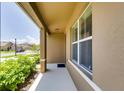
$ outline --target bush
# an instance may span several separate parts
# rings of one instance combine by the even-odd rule
[[[37,56],[33,56],[35,57],[33,58],[35,63],[38,64],[40,61],[40,56],[39,55],[35,55]]]
[[[18,58],[18,63],[20,63],[22,65],[26,65],[30,66],[30,70],[32,71],[36,69],[35,68],[36,63],[33,57],[33,59],[29,58],[31,57],[27,55],[25,56],[19,55]]]
[[[0,66],[0,90],[15,90],[17,89],[17,85],[23,83],[24,83],[25,79],[29,76],[31,72],[35,70],[35,66],[36,62],[35,63],[36,59],[34,59],[36,58],[32,59],[28,56],[18,56],[17,60],[10,59],[5,61],[6,62],[1,63]]]

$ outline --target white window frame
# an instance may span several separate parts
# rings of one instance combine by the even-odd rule
[[[86,66],[82,66],[79,62],[80,62],[79,50],[80,52],[79,47],[79,43],[84,42],[90,40],[92,40],[92,36],[89,36],[82,39],[80,39],[80,22],[79,21],[83,15],[84,15],[87,10],[91,5],[91,4],[90,2],[84,11],[78,19],[74,24],[72,27],[72,28],[75,27],[76,23],[77,25],[78,31],[77,29],[78,33],[77,31],[77,38],[78,36],[77,41],[73,41],[72,43],[72,47],[74,44],[77,44],[77,60],[76,62],[73,58],[72,61],[77,64],[78,64],[78,66],[82,68],[84,70],[91,75],[92,75],[92,72],[91,72],[84,67]]]

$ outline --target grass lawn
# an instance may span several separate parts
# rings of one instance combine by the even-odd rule
[[[15,53],[15,51],[13,50],[9,50],[11,51],[0,51],[1,54],[6,54],[11,53]]]
[[[11,51],[0,51],[0,54],[5,56],[0,56],[2,58],[8,58],[17,57],[18,55],[22,55],[24,54],[19,54],[17,53],[15,57],[15,51],[13,50],[9,50]],[[29,54],[31,53],[27,54],[29,53],[25,54],[23,55],[30,55],[28,56],[33,57],[40,54],[39,53],[38,51],[31,51],[34,53]]]
[[[4,56],[0,58],[7,58],[16,57],[22,54],[17,54],[16,56],[14,55]],[[31,57],[37,56],[41,54],[25,54]]]
[[[8,56],[4,56],[0,58],[6,58],[17,57],[14,55],[10,55]]]

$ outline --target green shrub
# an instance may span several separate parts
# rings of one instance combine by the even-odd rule
[[[37,55],[35,56],[34,57],[34,61],[37,65],[40,61],[40,57],[41,56]]]
[[[35,65],[36,65],[34,60],[30,58],[31,57],[27,55],[25,56],[19,55],[18,58],[18,63],[22,65],[26,65],[30,66],[30,70],[32,71],[35,70]]]
[[[31,59],[29,56],[21,56],[21,55],[15,60],[11,59],[7,60],[0,64],[0,90],[15,90],[17,89],[17,85],[23,83],[24,83],[25,79],[29,76],[31,72],[35,70],[35,66],[36,62],[35,61],[37,60],[33,60],[36,58]]]

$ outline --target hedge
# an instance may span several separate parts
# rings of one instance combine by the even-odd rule
[[[16,60],[12,59],[6,60],[4,62],[0,63],[0,90],[11,90],[13,91],[17,89],[18,84],[24,83],[26,79],[31,73],[31,72],[35,70],[36,64],[36,63],[39,59],[39,56],[35,56],[34,58],[30,58],[29,56],[25,56],[19,55],[21,56],[18,56]]]

